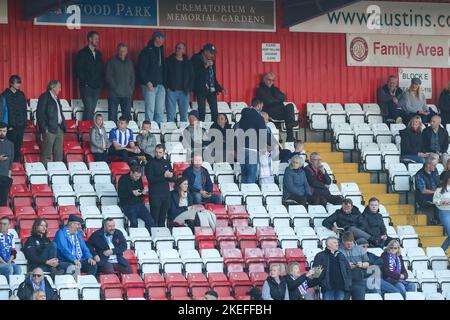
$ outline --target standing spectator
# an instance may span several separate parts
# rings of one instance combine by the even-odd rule
[[[38,218],[34,221],[31,232],[31,236],[26,241],[22,250],[28,262],[28,270],[32,270],[39,266],[43,271],[48,272],[54,277],[56,275],[61,275],[65,273],[65,269],[62,268],[57,257],[57,245],[49,239],[47,235],[48,231],[48,225],[45,219]]]
[[[110,59],[106,67],[106,81],[108,88],[108,117],[109,121],[117,122],[118,108],[120,103],[122,115],[131,120],[131,110],[132,98],[135,86],[135,74],[133,62],[127,57],[128,53],[128,48],[124,43],[120,43],[117,48],[117,55]]]
[[[32,271],[29,277],[25,278],[25,281],[19,285],[18,289],[17,294],[20,300],[59,300],[59,297],[57,293],[52,287],[49,281],[45,278],[44,271],[39,267],[35,267]],[[38,293],[43,293],[44,299],[41,298],[39,299],[34,298]]]
[[[293,128],[299,125],[295,119],[295,113],[294,106],[291,102],[285,106],[284,103],[286,96],[279,88],[274,86],[275,78],[275,74],[272,72],[267,72],[264,76],[256,92],[256,97],[263,101],[264,104],[263,111],[267,112],[272,119],[284,121],[286,126],[287,142],[293,142],[294,140]]]
[[[343,200],[342,196],[332,195],[329,190],[332,181],[330,177],[326,171],[323,165],[321,158],[319,154],[313,151],[310,156],[309,165],[304,168],[305,173],[309,184],[312,190],[311,205],[323,205],[325,208],[328,202],[334,205],[341,205]]]
[[[81,230],[81,224],[83,223],[83,219],[75,215],[70,215],[67,224],[57,231],[54,241],[57,247],[57,252],[58,258],[62,267],[65,268],[68,274],[73,274],[76,279],[81,272],[96,276],[97,268],[96,262],[93,258],[92,255],[83,238],[83,234]]]
[[[176,109],[177,103],[179,107],[180,121],[182,122],[186,122],[187,118],[189,103],[189,93],[193,90],[194,78],[194,74],[191,62],[190,61],[186,54],[186,44],[182,42],[176,43],[176,51],[166,59],[167,73],[166,87],[167,87],[166,101],[167,119],[168,122],[175,122],[176,114]]]
[[[0,275],[4,275],[8,279],[10,275],[17,275],[22,273],[21,269],[14,261],[16,257],[17,253],[15,246],[15,238],[14,234],[9,231],[10,225],[10,220],[7,216],[0,219]]]
[[[123,209],[125,216],[129,219],[131,228],[138,228],[138,218],[143,220],[148,231],[151,233],[151,228],[155,226],[155,222],[144,203],[144,196],[149,192],[143,188],[142,174],[143,172],[141,165],[135,164],[130,167],[130,174],[121,176],[118,185],[118,191],[120,204]]]
[[[390,75],[387,80],[386,84],[377,90],[377,102],[380,108],[381,114],[385,120],[387,119],[391,119],[396,121],[396,123],[407,123],[409,117],[402,109],[399,103],[403,94],[403,90],[398,87],[398,77],[394,75]]]
[[[403,109],[407,114],[410,117],[417,115],[421,117],[423,123],[428,123],[431,114],[427,105],[425,96],[421,89],[420,84],[421,86],[421,80],[418,78],[412,78],[410,87],[402,96],[400,103]]]
[[[433,198],[433,202],[437,208],[439,212],[439,217],[442,224],[446,232],[447,237],[442,245],[442,250],[446,251],[450,245],[450,174],[447,173],[441,183],[440,187],[436,189]]]
[[[226,94],[226,90],[220,85],[217,79],[216,66],[216,62],[215,58],[217,51],[214,45],[210,43],[206,43],[201,51],[191,57],[191,61],[194,72],[194,92],[198,104],[199,118],[201,121],[205,121],[206,105],[206,100],[208,103],[211,111],[212,121],[216,121],[218,114],[217,94],[222,93]]]
[[[99,272],[105,274],[112,274],[116,272],[120,274],[131,274],[133,271],[128,262],[123,256],[123,252],[127,249],[127,243],[123,233],[115,228],[115,221],[111,218],[107,218],[103,220],[103,227],[92,234],[87,243],[90,249],[93,254],[98,266]]]
[[[220,113],[217,118],[208,131],[206,140],[210,141],[208,148],[214,148],[214,162],[234,162],[234,153],[233,149],[229,150],[227,148],[227,132],[231,131],[232,129],[226,114]]]
[[[270,274],[265,281],[263,285],[262,294],[263,300],[289,300],[289,293],[288,288],[285,277],[281,277],[281,265],[277,264],[272,264],[270,267]]]
[[[170,195],[169,182],[174,180],[174,175],[170,161],[164,159],[165,148],[162,144],[158,144],[155,148],[155,157],[148,162],[145,168],[147,178],[149,185],[150,211],[157,227],[165,227],[168,212],[170,204]]]
[[[280,153],[280,162],[284,163],[288,163],[291,158],[295,155],[300,155],[304,160],[305,162],[307,159],[307,155],[305,149],[305,145],[303,141],[301,140],[295,140],[294,145],[294,152],[293,152],[288,149],[283,149]]]
[[[400,130],[399,134],[401,138],[400,153],[401,151],[401,161],[410,161],[419,163],[423,163],[425,162],[424,158],[428,155],[423,152],[423,147],[422,122],[420,116],[414,116],[409,122],[408,127],[402,130]]]
[[[322,267],[323,271],[318,279],[321,289],[323,297],[323,300],[344,300],[347,292],[350,292],[352,283],[352,277],[350,264],[346,258],[338,249],[338,239],[334,237],[330,237],[326,239],[326,249],[315,256],[313,264],[313,267]]]
[[[202,166],[203,160],[200,155],[195,155],[192,162],[191,166],[185,169],[183,173],[183,177],[187,178],[189,186],[189,191],[192,195],[194,204],[209,203],[216,204],[220,204],[224,201],[220,194],[213,194],[213,184],[208,170]]]
[[[295,156],[291,159],[290,166],[286,168],[284,175],[283,184],[283,200],[290,200],[294,201],[299,204],[305,206],[308,200],[308,203],[312,194],[310,186],[308,183],[304,168],[303,167],[303,159],[299,156]]]
[[[206,131],[201,125],[199,118],[199,114],[197,110],[193,110],[189,112],[188,117],[189,125],[183,130],[182,135],[182,139],[183,145],[187,150],[187,154],[192,158],[196,154],[202,154],[204,145],[204,138],[206,138]]]
[[[392,240],[385,249],[385,250],[381,256],[383,260],[383,264],[382,268],[384,280],[387,282],[383,290],[384,292],[391,293],[400,293],[405,300],[406,297],[406,292],[412,292],[416,291],[416,285],[413,283],[407,281],[408,273],[403,260],[400,249],[400,245],[397,240]]]
[[[20,89],[22,82],[21,78],[17,75],[12,75],[9,80],[9,87],[1,95],[1,102],[2,107],[0,111],[1,115],[0,120],[4,122],[8,125],[8,138],[14,145],[14,161],[18,163],[27,119],[27,104],[25,94]]]
[[[90,31],[87,36],[88,45],[79,51],[76,57],[76,73],[79,83],[80,95],[84,105],[83,120],[93,120],[94,112],[100,95],[104,73],[104,65],[101,52],[97,49],[99,44],[99,34],[95,31]]]
[[[365,276],[366,271],[369,266],[369,259],[364,250],[364,249],[354,244],[354,235],[350,232],[345,232],[342,236],[342,244],[338,251],[343,253],[350,265],[352,277],[352,283],[350,291],[346,294],[347,296],[344,300],[349,300],[351,295],[352,300],[365,300],[366,285]]]
[[[128,128],[129,119],[122,115],[119,119],[117,128],[111,130],[109,138],[111,143],[109,150],[109,155],[119,157],[121,162],[128,162],[129,156],[135,157],[141,154],[140,148],[135,145],[134,140],[133,134],[132,130]]]
[[[426,159],[425,163],[422,169],[417,172],[415,176],[415,186],[416,190],[415,197],[416,205],[422,208],[431,208],[433,212],[433,216],[430,222],[432,224],[439,224],[439,219],[438,214],[436,208],[433,203],[433,197],[436,190],[439,185],[440,177],[437,169],[436,168],[439,159],[438,155],[431,153]]]
[[[165,36],[163,32],[159,31],[155,31],[152,36],[152,40],[148,42],[147,46],[142,50],[139,56],[137,66],[138,74],[145,102],[145,120],[154,121],[160,125],[163,119],[166,92],[164,87],[166,68],[164,54],[164,46]]]
[[[441,116],[436,115],[431,118],[429,126],[422,131],[423,143],[424,153],[435,153],[439,155],[442,163],[446,164],[450,157],[447,151],[449,144],[449,134],[445,128],[441,126]]]
[[[144,154],[146,158],[147,162],[150,158],[154,156],[154,151],[157,143],[156,138],[151,132],[151,122],[146,120],[144,120],[142,124],[141,130],[138,136],[137,137],[137,143],[140,149]]]
[[[366,239],[372,246],[384,248],[385,244],[391,240],[387,235],[387,231],[384,222],[383,217],[379,210],[379,200],[373,196],[371,199],[369,199],[368,205],[363,212],[360,220],[358,225],[360,229],[366,232],[370,235],[370,238]]]
[[[292,262],[288,264],[288,275],[285,277],[287,284],[289,292],[290,300],[315,300],[315,296],[314,292],[311,292],[314,286],[318,285],[317,280],[314,280],[314,276],[315,272],[314,269],[310,269],[307,273],[301,274],[300,266],[298,262]]]
[[[448,87],[443,89],[443,90],[440,95],[439,100],[439,109],[441,114],[442,120],[444,126],[450,123],[450,80],[448,83]]]
[[[9,192],[13,181],[11,177],[11,170],[14,157],[14,146],[12,142],[6,139],[7,135],[7,126],[4,122],[0,122],[0,206],[7,206],[7,201]]]
[[[90,135],[90,147],[91,151],[94,156],[94,160],[97,162],[101,161],[108,162],[108,150],[110,146],[110,142],[104,126],[103,117],[101,113],[97,113],[95,117],[95,123],[91,130]]]
[[[66,123],[61,104],[58,95],[61,91],[61,83],[57,80],[51,80],[47,87],[47,91],[40,96],[38,102],[36,114],[37,114],[37,122],[40,132],[43,137],[43,149],[41,153],[41,162],[46,166],[49,161],[59,162],[63,161],[63,150],[64,134],[66,131]]]

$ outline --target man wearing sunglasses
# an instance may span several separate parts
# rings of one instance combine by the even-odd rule
[[[59,297],[55,290],[52,287],[48,280],[45,278],[43,270],[37,266],[31,273],[29,277],[26,277],[24,282],[20,284],[17,294],[20,300],[33,300],[33,294],[37,291],[41,291],[45,292],[45,296],[46,300],[59,300]]]

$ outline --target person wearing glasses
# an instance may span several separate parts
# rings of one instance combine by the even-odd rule
[[[14,234],[9,231],[10,227],[10,220],[7,216],[0,219],[0,275],[4,275],[8,279],[10,275],[17,275],[22,273],[21,268],[14,263],[15,258],[17,252],[15,248],[15,238]]]
[[[59,297],[57,293],[52,287],[48,280],[44,277],[44,272],[41,268],[37,267],[31,273],[29,277],[26,277],[24,282],[20,284],[18,290],[17,294],[20,300],[59,300]],[[44,298],[36,299],[34,298],[38,293],[43,294]]]
[[[182,122],[186,122],[187,118],[189,103],[189,93],[193,90],[194,80],[194,73],[192,65],[186,53],[186,44],[182,42],[176,43],[176,51],[166,59],[167,74],[166,81],[166,100],[167,122],[175,122],[176,118],[176,108],[178,103],[179,108],[180,120]]]

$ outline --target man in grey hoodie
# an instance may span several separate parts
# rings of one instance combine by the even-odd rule
[[[95,124],[92,128],[90,134],[90,149],[94,156],[95,161],[103,161],[108,162],[108,149],[110,146],[110,142],[107,135],[105,128],[103,124],[103,118],[102,114],[98,113],[95,117]]]
[[[151,122],[147,120],[145,120],[142,124],[142,129],[137,137],[137,143],[141,150],[144,154],[146,158],[148,162],[150,158],[154,157],[154,151],[157,144],[156,137],[150,132],[151,128]]]

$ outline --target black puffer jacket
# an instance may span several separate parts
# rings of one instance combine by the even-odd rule
[[[8,114],[8,127],[25,127],[27,118],[27,104],[25,95],[22,91],[18,90],[14,93],[8,88],[3,92],[1,96],[5,98],[7,106]],[[0,100],[0,106],[2,101]]]
[[[324,250],[316,255],[313,263],[313,267],[323,266],[323,270],[321,275],[318,280],[319,280],[322,293],[336,289],[333,286],[333,282],[336,283],[342,283],[344,291],[349,291],[351,287],[352,283],[352,274],[349,262],[344,255],[340,251],[336,251],[333,255],[329,249]],[[330,263],[331,259],[338,263],[339,269],[342,276],[342,279],[337,279],[338,274],[331,274]]]
[[[20,300],[32,300],[32,295],[33,297],[34,290],[31,278],[27,277],[23,283],[19,286],[17,294]],[[45,288],[46,300],[59,300],[59,297],[55,290],[52,288],[48,280],[44,278],[45,284]]]
[[[182,61],[183,65],[183,91],[187,93],[193,90],[194,82],[194,73],[192,65],[190,61],[187,56],[184,56]],[[176,80],[176,70],[175,66],[176,62],[176,55],[172,53],[166,60],[167,73],[166,76],[166,85],[170,90],[174,91],[176,90],[175,86]]]
[[[166,67],[164,53],[164,46],[156,47],[153,41],[149,41],[147,46],[143,49],[139,55],[138,59],[137,68],[137,73],[140,84],[146,86],[150,81],[155,88],[158,85],[164,84],[165,80]]]
[[[416,132],[412,130],[409,128],[405,128],[399,132],[401,139],[401,149],[400,151],[402,156],[407,155],[416,155],[420,152],[423,152],[423,136],[421,131]]]
[[[335,222],[338,228],[348,228],[353,226],[357,227],[360,224],[361,214],[358,208],[354,206],[352,209],[351,213],[349,214],[344,213],[342,209],[337,210],[330,216],[323,221],[322,225],[327,228],[331,230]]]
[[[267,107],[268,108],[278,105],[282,105],[286,98],[286,95],[277,87],[273,86],[269,88],[264,82],[261,82],[258,88],[257,87],[256,96],[257,98],[263,101],[264,105],[263,107],[263,111],[265,111]]]
[[[362,214],[361,218],[359,221],[358,227],[364,231],[368,233],[373,237],[377,239],[382,236],[387,234],[386,228],[383,220],[383,216],[378,212],[373,214],[367,206]]]

